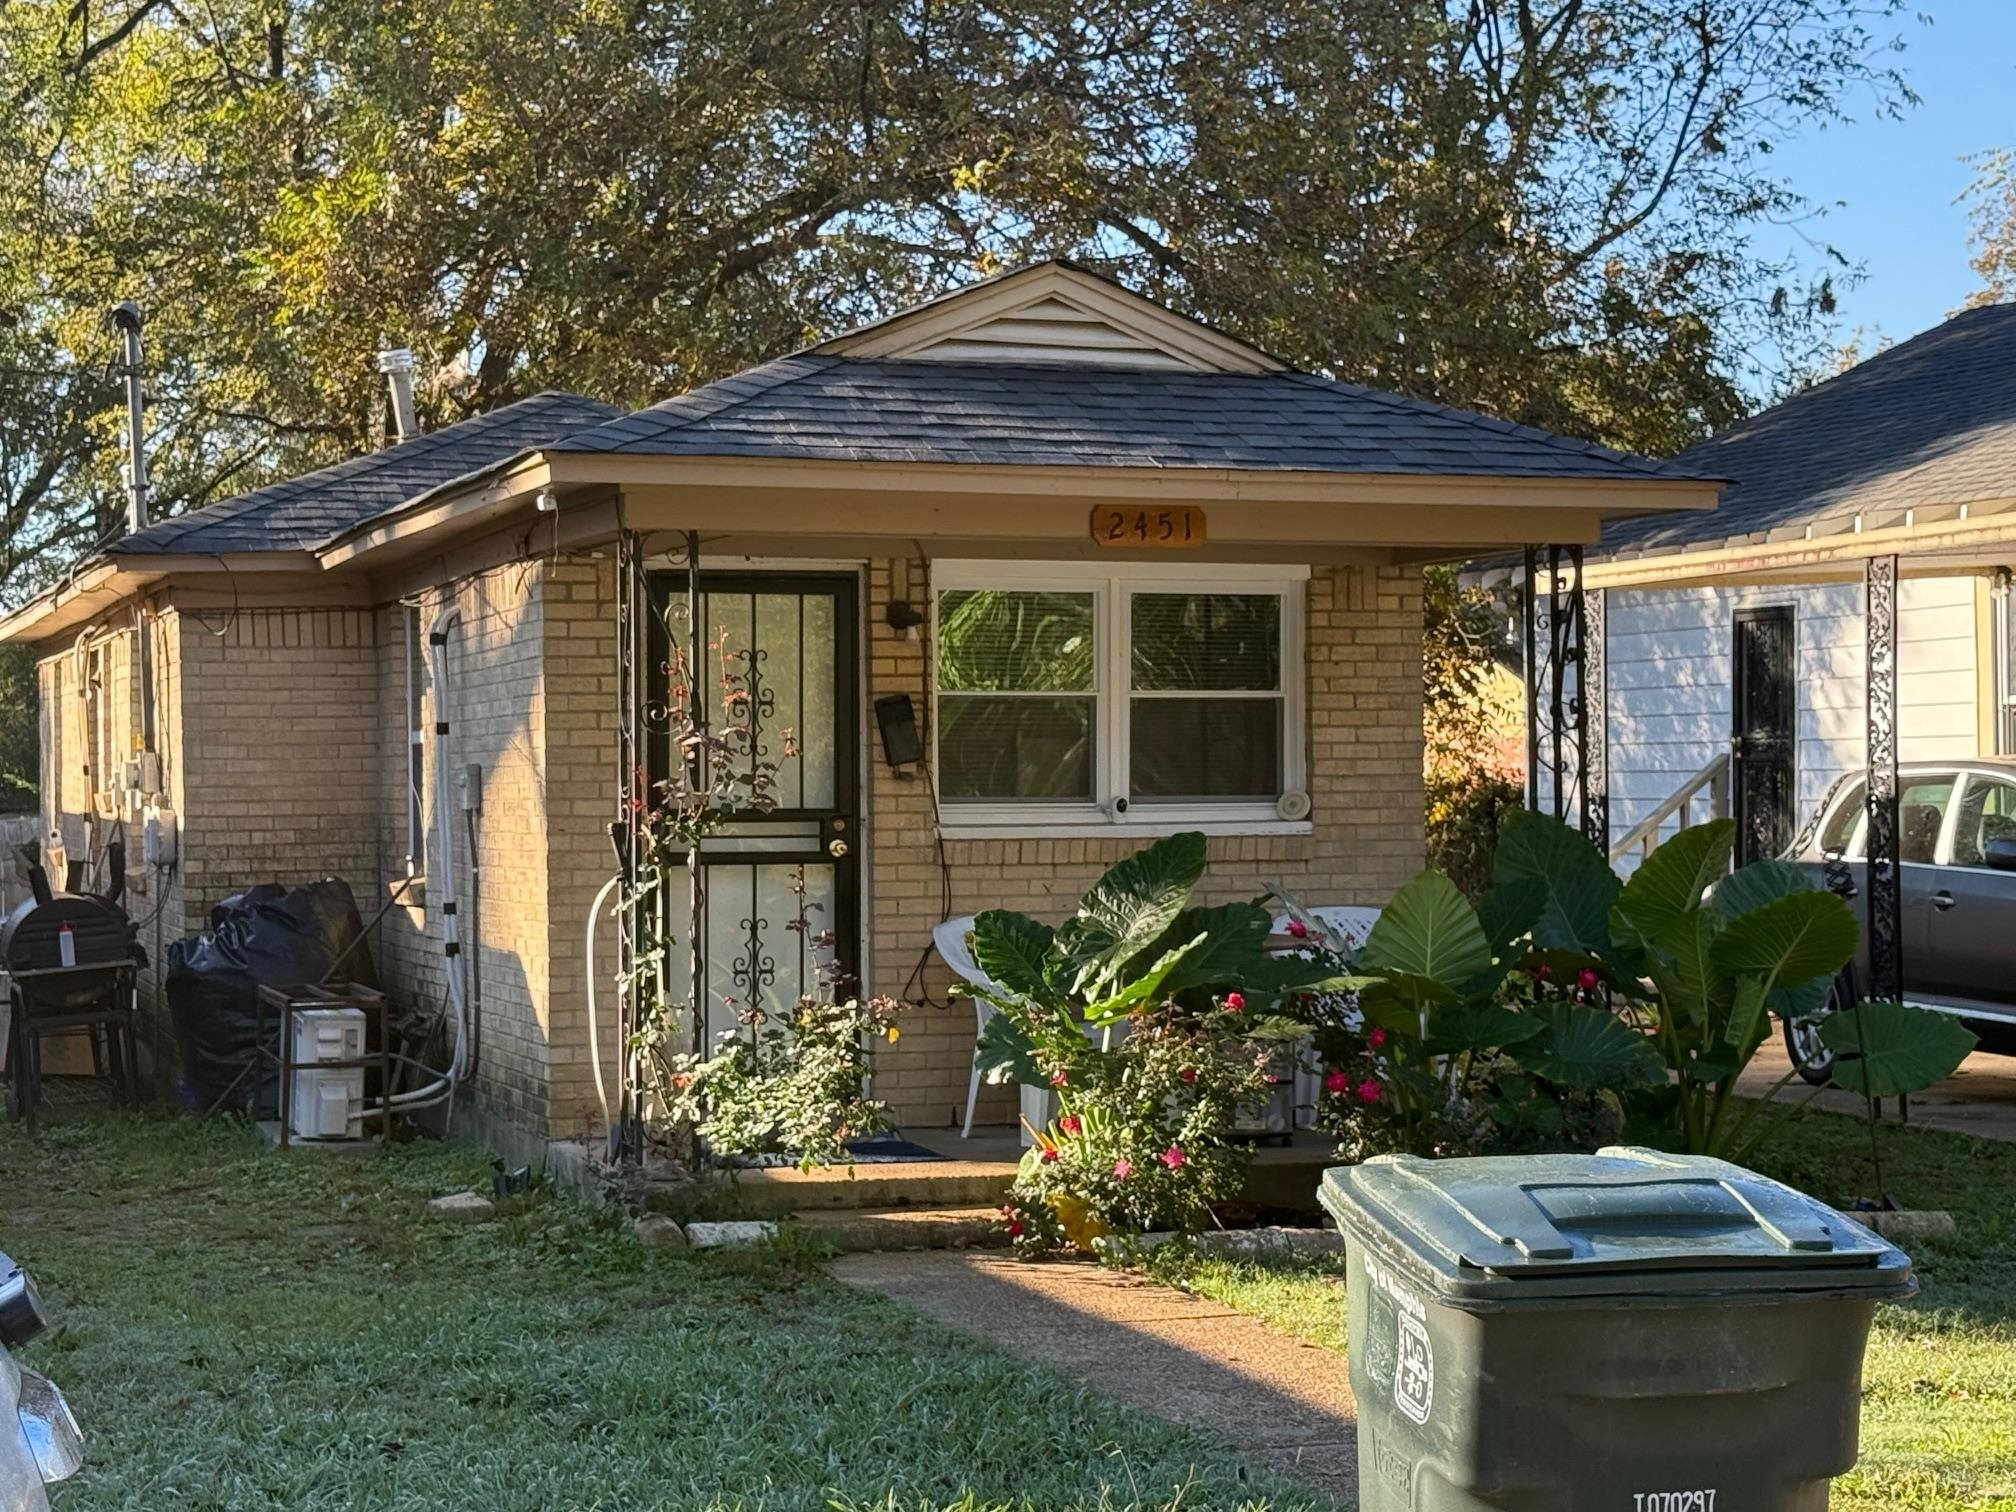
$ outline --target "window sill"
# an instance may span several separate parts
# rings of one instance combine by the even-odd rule
[[[942,825],[939,833],[947,842],[1052,839],[1099,840],[1150,840],[1192,831],[1218,837],[1307,836],[1315,829],[1310,820],[1246,819],[1187,820],[1147,818],[1117,822],[1103,821],[1040,821],[985,823],[953,822]]]

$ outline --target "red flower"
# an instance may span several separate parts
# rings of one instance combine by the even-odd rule
[[[1387,1031],[1382,1027],[1374,1026],[1367,1035],[1367,1042],[1372,1049],[1379,1049],[1385,1044],[1387,1037]]]
[[[1235,990],[1226,994],[1223,1000],[1223,1004],[1225,1011],[1234,1013],[1243,1011],[1246,1005],[1243,995]]]
[[[1340,1094],[1346,1091],[1350,1084],[1349,1079],[1345,1072],[1340,1069],[1332,1069],[1325,1076],[1323,1085],[1326,1091],[1333,1094]]]
[[[1044,1147],[1039,1158],[1042,1163],[1052,1163],[1059,1159],[1060,1153],[1055,1147]]]
[[[1375,1080],[1369,1078],[1360,1082],[1356,1090],[1356,1094],[1361,1102],[1368,1104],[1373,1104],[1379,1102],[1381,1095],[1381,1085]]]
[[[1018,1221],[1012,1221],[1007,1226],[1007,1231],[1011,1237],[1020,1237],[1024,1232],[1024,1225]]]
[[[1186,1157],[1180,1147],[1173,1145],[1162,1153],[1159,1158],[1163,1164],[1173,1171],[1181,1168],[1186,1162]]]
[[[1198,1073],[1194,1068],[1186,1067],[1179,1073],[1179,1078],[1185,1085],[1192,1085],[1197,1081]]]
[[[1287,931],[1290,936],[1297,939],[1306,938],[1308,931],[1307,927],[1300,919],[1291,919],[1287,926]]]
[[[1124,1180],[1130,1176],[1132,1171],[1131,1161],[1124,1157],[1120,1157],[1114,1162],[1113,1173],[1116,1178]]]
[[[1049,1085],[1053,1088],[1061,1088],[1068,1085],[1068,1075],[1064,1070],[1053,1072],[1049,1079]]]
[[[1584,967],[1577,977],[1577,986],[1586,991],[1594,989],[1601,980],[1596,969]]]
[[[1060,1118],[1059,1127],[1064,1133],[1074,1135],[1081,1131],[1082,1125],[1079,1116],[1067,1114]]]

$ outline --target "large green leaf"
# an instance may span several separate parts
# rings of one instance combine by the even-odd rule
[[[1821,1021],[1820,1038],[1836,1055],[1834,1083],[1850,1090],[1878,1097],[1909,1095],[1923,1090],[1950,1076],[1977,1044],[1976,1036],[1950,1016],[1896,1002],[1872,1000]]]
[[[1510,1050],[1514,1060],[1528,1071],[1571,1089],[1621,1091],[1665,1082],[1665,1063],[1653,1043],[1607,1010],[1564,1003],[1542,1003],[1528,1011],[1543,1024],[1543,1032]]]
[[[1817,890],[1810,875],[1794,864],[1778,860],[1760,860],[1740,868],[1716,886],[1712,901],[1713,907],[1726,919],[1733,919],[1784,897]]]
[[[1677,1022],[1701,1025],[1717,1014],[1732,990],[1729,975],[1714,962],[1714,944],[1726,925],[1720,916],[1710,911],[1698,910],[1671,918],[1655,933],[1647,959],[1647,970],[1663,1001]]]
[[[1188,954],[1163,986],[1170,994],[1196,987],[1222,988],[1241,985],[1257,964],[1265,959],[1265,947],[1271,928],[1271,915],[1257,903],[1243,902],[1208,908],[1184,908],[1157,943],[1163,952],[1182,942],[1202,938],[1202,943]]]
[[[1455,988],[1491,967],[1491,950],[1475,911],[1452,881],[1440,873],[1427,870],[1402,887],[1382,911],[1367,938],[1362,958],[1367,971],[1427,977]]]
[[[1400,973],[1393,973],[1369,982],[1359,993],[1359,1006],[1367,1021],[1415,1039],[1424,1038],[1424,1026],[1440,1008],[1460,1002],[1453,989],[1430,977]]]
[[[1734,1052],[1740,1065],[1747,1063],[1769,1031],[1769,1019],[1765,979],[1747,974],[1736,979],[1729,1017],[1723,1037],[1724,1041]]]
[[[1032,1085],[1042,1084],[1043,1078],[1035,1062],[1033,1043],[1011,1014],[999,1011],[991,1016],[978,1037],[975,1050],[975,1064],[990,1085],[1010,1081]]]
[[[1682,915],[1700,910],[1705,889],[1728,872],[1735,836],[1734,821],[1718,820],[1685,829],[1656,848],[1626,881],[1612,909],[1611,928],[1615,939],[1635,938],[1641,946],[1653,944],[1660,932]]]
[[[1541,947],[1598,951],[1609,945],[1609,913],[1622,885],[1590,841],[1554,818],[1520,809],[1509,815],[1500,834],[1494,865],[1494,886],[1536,883],[1544,890],[1545,900],[1533,927],[1534,942]]]
[[[1452,1055],[1516,1046],[1547,1030],[1547,1022],[1533,1015],[1493,1004],[1479,1007],[1449,1005],[1430,1011],[1430,1033],[1423,1047],[1429,1055]]]
[[[1070,937],[1071,956],[1079,963],[1071,984],[1076,991],[1096,990],[1119,976],[1127,962],[1156,942],[1184,909],[1205,868],[1206,840],[1200,832],[1182,832],[1162,839],[1111,867],[1081,899]]]
[[[1789,893],[1732,917],[1713,946],[1714,964],[1731,975],[1752,974],[1759,978],[1765,990],[1802,984],[1816,977],[1835,975],[1855,953],[1860,931],[1852,911],[1843,900],[1827,892],[1805,891]]]
[[[1497,881],[1476,903],[1479,920],[1495,959],[1503,959],[1512,953],[1513,947],[1533,930],[1548,901],[1548,889],[1534,877]]]
[[[1200,935],[1164,953],[1144,972],[1113,994],[1086,1006],[1084,1015],[1087,1022],[1100,1027],[1109,1026],[1125,1018],[1137,1008],[1160,1000],[1168,995],[1166,984],[1170,976],[1188,956],[1204,945],[1205,937]]]
[[[1035,1002],[1048,1001],[1045,975],[1054,937],[1051,927],[1011,910],[985,910],[975,918],[970,936],[974,958],[981,971],[1011,994]]]

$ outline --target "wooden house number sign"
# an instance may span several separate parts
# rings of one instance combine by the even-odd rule
[[[1096,506],[1091,513],[1091,537],[1099,547],[1111,549],[1182,549],[1202,546],[1206,539],[1205,510],[1195,506]]]

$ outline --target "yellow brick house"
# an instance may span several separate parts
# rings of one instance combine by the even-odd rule
[[[93,856],[151,805],[178,819],[174,868],[129,867],[170,939],[196,930],[224,894],[252,882],[344,876],[368,913],[402,886],[373,943],[391,990],[422,1004],[440,1001],[445,972],[480,969],[480,1059],[456,1115],[500,1142],[583,1134],[602,1119],[590,1057],[587,934],[639,770],[661,761],[666,646],[698,602],[704,634],[754,673],[777,802],[707,847],[706,999],[796,994],[812,967],[789,923],[799,878],[849,977],[914,1002],[901,1042],[875,1052],[874,1089],[913,1127],[954,1124],[964,1103],[975,1021],[929,946],[942,919],[998,905],[1057,915],[1110,863],[1158,835],[1195,827],[1212,836],[1211,893],[1247,897],[1280,880],[1312,903],[1377,903],[1422,865],[1421,566],[1512,545],[1591,543],[1607,518],[1715,505],[1713,480],[1543,432],[1302,372],[1069,263],[1019,269],[636,413],[552,393],[125,536],[0,626],[42,654],[44,820],[74,855]],[[604,1083],[617,1077],[607,918],[598,938]],[[442,857],[462,898],[463,954],[443,955]],[[473,766],[482,796],[472,824],[457,823],[455,777]],[[993,1090],[980,1117],[1009,1120],[1009,1093]]]

